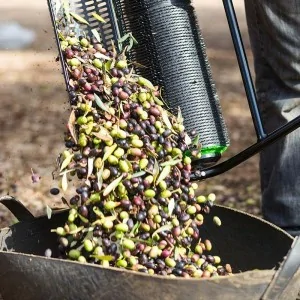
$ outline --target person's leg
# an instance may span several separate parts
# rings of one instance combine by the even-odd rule
[[[268,133],[296,117],[300,114],[300,1],[296,0],[245,0],[245,5],[249,32],[255,65],[257,95],[265,128]],[[300,235],[300,129],[298,129],[264,150],[260,155],[260,167],[262,198],[262,212],[265,219],[286,230],[293,235]]]

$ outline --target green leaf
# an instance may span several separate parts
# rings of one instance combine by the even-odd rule
[[[70,12],[70,14],[77,22],[88,25],[90,24],[83,18],[77,14],[72,12]]]
[[[96,29],[92,29],[91,31],[94,36],[99,43],[101,43],[101,38],[98,31]]]
[[[138,43],[138,42],[132,34],[131,32],[130,35],[130,36],[133,41],[133,42],[136,46]]]
[[[200,144],[200,138],[199,133],[192,141],[192,145],[197,146]]]
[[[101,59],[109,61],[113,60],[110,58],[110,57],[103,54],[99,52],[96,52],[94,55],[95,58]]]
[[[119,184],[122,180],[123,179],[123,175],[120,176],[109,184],[105,189],[103,193],[103,195],[104,197],[111,193]]]
[[[159,165],[156,159],[155,160],[153,170],[153,174],[154,182],[155,182],[157,177],[159,174]]]
[[[71,112],[68,122],[67,127],[71,135],[71,136],[76,144],[78,143],[77,138],[76,130],[75,128],[76,118],[74,108]]]
[[[59,31],[58,30],[58,35],[60,40],[65,41],[66,40],[62,33]]]
[[[67,173],[65,172],[62,177],[62,181],[61,186],[62,184],[62,189],[63,191],[67,191],[68,187],[68,184]]]
[[[179,159],[175,160],[170,160],[165,162],[161,164],[162,167],[169,166],[173,166],[181,162],[182,160],[183,159]]]
[[[152,234],[152,238],[154,238],[155,235],[159,235],[157,234],[164,231],[170,231],[173,227],[173,225],[171,224],[167,224],[159,228]]]
[[[192,141],[188,134],[185,134],[185,136],[184,140],[186,145],[188,146],[192,144]]]
[[[175,202],[174,198],[171,198],[168,204],[168,215],[171,216],[175,207]]]
[[[128,33],[126,34],[122,37],[119,39],[118,40],[119,45],[121,42],[121,44],[125,42],[130,36],[130,34]]]
[[[56,0],[55,7],[55,14],[56,18],[58,18],[58,14],[61,8],[61,4],[62,5],[60,1],[61,0]]]
[[[66,18],[68,23],[71,23],[70,16],[69,0],[62,0],[63,2],[63,7]]]
[[[140,85],[148,87],[150,90],[155,90],[155,89],[153,85],[149,80],[145,78],[140,76],[138,79],[138,82]]]
[[[93,11],[92,15],[95,19],[102,23],[106,23],[105,19],[96,13],[94,12]]]
[[[102,261],[111,261],[115,258],[114,256],[106,255],[101,256],[95,255],[91,255],[91,257],[95,258]]]
[[[52,214],[52,210],[47,204],[46,207],[46,211],[48,219],[51,219]]]
[[[167,111],[163,109],[161,112],[162,118],[165,124],[168,128],[172,130],[172,125],[169,119]]]
[[[131,235],[131,237],[136,235],[138,232],[139,227],[141,226],[141,222],[137,222],[132,229],[129,235],[130,237]]]
[[[103,128],[101,128],[99,132],[92,132],[93,135],[99,139],[103,140],[104,141],[109,141],[113,140],[113,139],[107,130]]]
[[[65,174],[71,173],[72,172],[76,170],[77,169],[69,169],[71,170],[67,170],[60,173],[58,174],[61,176]]]
[[[99,188],[100,191],[102,189],[103,181],[102,175],[103,173],[104,167],[104,163],[101,168],[97,173],[97,180]]]
[[[72,231],[69,232],[70,236],[71,235],[81,232],[84,228],[84,226],[81,226],[77,228]]]
[[[129,51],[133,48],[134,44],[133,40],[131,39],[130,38],[129,44],[127,48],[127,51]]]
[[[141,172],[134,173],[131,178],[135,178],[140,177],[146,174],[146,172],[144,171],[139,171]]]
[[[171,170],[171,166],[169,165],[167,165],[167,167],[166,165],[160,174],[156,182],[156,186],[157,185],[162,181],[170,174]]]
[[[148,67],[144,65],[137,62],[131,62],[131,64],[139,68],[148,68]]]
[[[103,213],[98,207],[94,206],[93,208],[93,212],[99,217],[102,219],[105,218],[104,214]]]
[[[109,156],[114,152],[117,147],[117,144],[113,144],[115,145],[110,146],[106,152],[105,153],[103,157],[103,162],[106,161]]]
[[[93,173],[94,163],[95,158],[93,157],[89,157],[88,160],[88,167],[87,178]]]
[[[72,160],[74,156],[74,154],[70,154],[70,155],[66,157],[62,163],[60,170],[60,172],[66,168],[70,163]]]
[[[161,106],[164,106],[166,104],[164,102],[159,99],[159,98],[154,96],[153,98],[156,103]]]
[[[183,124],[183,119],[182,115],[181,110],[179,107],[178,110],[177,121],[181,124]]]
[[[100,97],[96,94],[94,94],[96,103],[98,106],[100,108],[108,113],[110,113],[108,107],[101,101]]]
[[[176,260],[180,259],[180,257],[179,248],[177,247],[175,247],[174,254],[174,259]]]

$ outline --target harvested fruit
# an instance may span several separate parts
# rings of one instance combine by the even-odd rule
[[[135,73],[131,63],[126,56],[126,48],[119,54],[113,46],[111,51],[104,48],[97,39],[69,33],[69,37],[59,34],[69,77],[70,104],[72,108],[65,137],[66,149],[60,157],[61,190],[66,191],[71,180],[76,179],[76,192],[69,202],[70,206],[68,218],[62,226],[53,230],[59,237],[59,246],[61,258],[127,269],[152,274],[185,277],[212,277],[229,274],[228,269],[220,265],[221,259],[217,256],[207,255],[213,249],[209,240],[202,241],[200,233],[205,214],[209,213],[215,197],[195,197],[196,184],[190,182],[192,156],[199,157],[199,151],[190,151],[189,147],[197,137],[187,135],[179,108],[177,117],[166,110],[158,87]]]

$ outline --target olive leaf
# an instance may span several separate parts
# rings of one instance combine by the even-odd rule
[[[79,213],[78,216],[81,220],[83,223],[88,224],[89,222],[89,220],[81,215]]]
[[[99,52],[96,52],[94,55],[95,58],[101,59],[109,61],[113,60],[111,58]]]
[[[106,23],[105,19],[96,13],[94,12],[93,11],[92,15],[95,19],[102,23]]]
[[[71,135],[71,136],[76,144],[78,143],[77,139],[76,128],[75,130],[76,117],[75,112],[76,111],[72,110],[68,121],[67,127]]]
[[[102,175],[103,173],[104,167],[104,163],[101,168],[97,173],[97,177],[98,187],[100,191],[102,189],[103,181]]]
[[[61,0],[56,0],[55,7],[55,15],[57,19],[59,12],[61,8],[61,4],[62,5],[60,1]]]
[[[76,234],[80,232],[84,229],[84,226],[81,226],[69,232],[70,235]]]
[[[174,259],[176,260],[180,259],[180,255],[179,248],[177,247],[175,247],[174,254]]]
[[[188,146],[192,144],[192,141],[189,135],[187,134],[185,134],[185,136],[184,140],[186,145]]]
[[[130,62],[131,64],[139,68],[148,68],[148,67],[144,65],[137,62]]]
[[[174,198],[171,198],[168,204],[168,212],[169,216],[171,216],[175,207],[175,202]]]
[[[58,35],[60,40],[65,41],[66,40],[62,33],[59,31],[58,30]]]
[[[129,44],[126,50],[129,51],[132,49],[134,45],[134,42],[131,38],[129,41]]]
[[[91,31],[94,36],[99,43],[101,43],[101,38],[99,33],[96,29],[92,29]]]
[[[117,144],[113,144],[115,145],[110,146],[106,152],[105,153],[103,157],[103,162],[106,161],[109,156],[114,152],[117,147]]]
[[[135,45],[139,44],[138,43],[138,42],[132,34],[133,33],[130,33],[130,37]]]
[[[96,103],[98,106],[100,108],[108,113],[110,113],[108,107],[101,101],[100,97],[96,94],[94,94],[95,99]]]
[[[153,170],[153,174],[154,182],[155,182],[157,177],[159,173],[159,165],[156,159],[155,160]]]
[[[151,82],[147,79],[143,77],[139,76],[138,81],[139,84],[143,86],[147,87],[151,90],[155,90],[155,88]]]
[[[66,173],[67,174],[72,172],[76,170],[74,169],[69,169],[71,170],[67,170],[58,174],[61,176]]]
[[[123,43],[129,38],[129,33],[128,33],[123,36],[124,37],[119,38],[117,42],[118,42],[119,51],[122,51],[123,47]]]
[[[159,98],[154,96],[153,98],[156,103],[157,104],[161,106],[164,106],[166,104],[164,102],[159,99]]]
[[[172,125],[170,121],[166,110],[163,109],[161,112],[162,118],[165,124],[168,128],[172,130]]]
[[[72,12],[70,12],[70,14],[77,22],[88,25],[90,24],[83,18],[77,14]]]
[[[74,154],[70,154],[70,155],[66,157],[62,163],[60,168],[60,172],[66,168],[70,163],[72,160],[74,156]]]
[[[92,134],[99,139],[103,140],[104,141],[112,141],[113,139],[109,133],[101,130],[100,132],[93,132]]]
[[[164,168],[157,179],[156,184],[157,185],[161,182],[170,174],[171,170],[171,166],[169,165],[165,166]]]
[[[114,190],[119,184],[122,180],[123,179],[123,175],[120,176],[109,184],[105,189],[103,193],[104,198],[106,196]]]
[[[135,173],[130,177],[133,178],[141,177],[146,174],[146,172],[145,171],[141,171],[136,173]]]
[[[137,222],[134,226],[129,234],[129,236],[133,236],[137,234],[140,226],[141,226],[141,222]]]
[[[173,225],[171,224],[168,224],[164,225],[159,228],[155,231],[154,232],[152,235],[152,239],[153,238],[157,235],[158,235],[158,233],[165,231],[170,231],[173,227]]]
[[[178,110],[177,121],[181,124],[183,124],[183,120],[184,122],[183,118],[182,113],[180,108],[178,108]]]
[[[78,59],[81,63],[86,63],[86,60],[85,60],[80,57],[76,55],[73,56]]]
[[[109,261],[109,262],[115,259],[115,257],[110,255],[105,255],[101,256],[97,255],[91,255],[91,257],[95,258],[101,261]]]
[[[105,217],[102,211],[96,206],[93,207],[93,211],[98,217],[102,218],[101,219]]]
[[[168,166],[172,166],[176,165],[182,161],[181,159],[176,159],[178,160],[170,160],[163,163],[161,163],[162,168],[163,167]]]
[[[192,141],[192,145],[197,146],[200,144],[200,138],[199,133]]]
[[[61,183],[63,191],[67,191],[68,187],[68,182],[67,173],[65,172],[62,177],[62,181]]]
[[[63,7],[66,18],[68,23],[70,23],[71,22],[70,17],[70,13],[69,0],[62,0],[63,2]]]
[[[52,210],[47,204],[46,207],[46,212],[48,219],[51,219],[52,215]]]
[[[92,172],[93,174],[94,162],[95,158],[93,157],[89,157],[88,160],[88,168],[87,177],[88,179],[90,175],[91,177]]]

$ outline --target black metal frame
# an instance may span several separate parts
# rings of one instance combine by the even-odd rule
[[[280,127],[271,133],[267,135],[264,130],[261,117],[258,106],[256,95],[252,78],[240,31],[234,7],[232,0],[223,0],[224,7],[232,38],[243,81],[247,98],[257,137],[257,143],[244,150],[238,154],[227,160],[214,166],[206,168],[199,168],[193,171],[192,181],[203,180],[221,174],[237,166],[259,152],[265,147],[273,143],[280,138],[288,134],[296,129],[300,126],[300,116],[296,117],[295,119]]]

